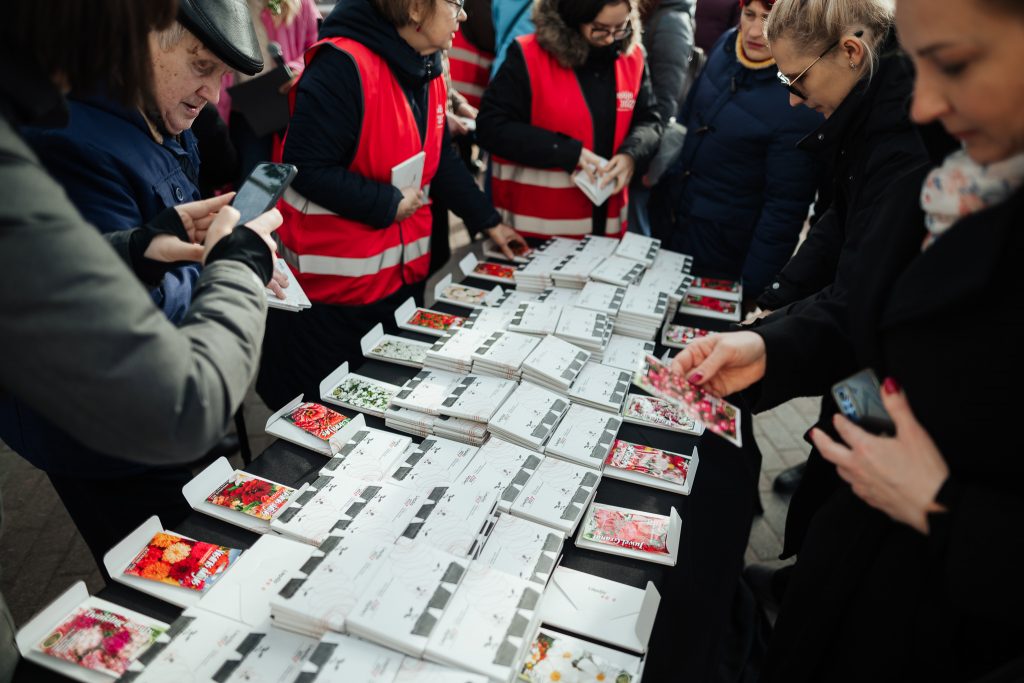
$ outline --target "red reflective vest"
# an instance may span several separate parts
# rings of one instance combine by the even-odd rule
[[[523,234],[544,237],[556,236],[579,237],[592,233],[593,204],[573,182],[571,176],[562,169],[542,169],[494,156],[493,161],[492,198],[504,222]],[[556,58],[539,45],[534,34],[517,38],[523,53],[531,87],[531,125],[566,135],[582,142],[585,148],[594,150],[593,120],[574,70],[560,65]],[[618,149],[629,132],[643,74],[644,58],[641,48],[635,46],[628,54],[620,56],[615,63],[616,91],[616,117],[613,149]],[[628,189],[608,199],[606,235],[621,236],[626,230]]]
[[[428,276],[430,258],[431,212],[426,205],[409,218],[381,229],[348,219],[314,203],[290,188],[278,206],[285,220],[277,232],[282,244],[282,255],[292,266],[302,287],[313,302],[351,306],[366,305],[380,300],[397,291],[402,285],[423,280]],[[314,44],[304,55],[307,66],[321,48],[331,47],[349,54],[358,66],[362,91],[363,111],[360,138],[349,170],[372,180],[390,185],[392,168],[422,151],[426,154],[422,186],[430,183],[438,167],[444,130],[447,89],[443,78],[437,77],[430,82],[427,128],[424,143],[406,97],[385,60],[358,42],[347,38],[331,37]],[[296,88],[292,88],[290,99],[293,112]]]
[[[483,94],[490,80],[490,71],[495,55],[480,49],[469,42],[459,30],[454,38],[452,46],[448,53],[450,72],[453,88],[467,99],[470,105],[479,108]]]

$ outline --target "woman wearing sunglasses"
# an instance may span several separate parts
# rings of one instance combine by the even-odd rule
[[[635,172],[644,168],[657,149],[661,128],[640,42],[640,23],[636,0],[538,0],[534,10],[536,33],[518,38],[510,47],[505,60],[485,94],[477,124],[479,143],[494,155],[492,191],[494,202],[505,221],[519,232],[540,236],[583,236],[589,234],[620,236],[626,231],[627,187]],[[578,171],[612,190],[612,196],[598,207],[575,185],[570,175]]]
[[[676,357],[675,370],[719,393],[731,393],[755,384],[765,404],[776,402],[778,388],[797,379],[799,391],[812,396],[866,366],[882,378],[881,399],[896,428],[891,436],[872,434],[843,416],[831,421],[836,431],[815,429],[811,437],[841,483],[823,500],[808,529],[782,603],[761,681],[790,683],[842,681],[1024,681],[1024,589],[1020,581],[1024,554],[1024,494],[1020,485],[1024,468],[1014,424],[1024,408],[1017,363],[1024,337],[1020,313],[1024,292],[1019,275],[1024,252],[1024,75],[1024,5],[1017,0],[898,0],[896,16],[903,48],[912,59],[917,76],[909,112],[916,124],[939,122],[962,146],[936,167],[897,178],[878,201],[871,230],[860,249],[846,302],[818,301],[783,320],[756,330],[723,334],[691,345]]]
[[[827,117],[823,124],[800,143],[800,147],[824,157],[828,171],[820,193],[832,200],[791,260],[758,300],[763,309],[778,312],[759,323],[768,326],[799,310],[816,298],[844,299],[856,276],[852,267],[860,246],[871,231],[888,229],[874,218],[880,196],[898,179],[941,158],[948,149],[947,138],[926,139],[910,120],[907,110],[913,87],[913,68],[896,41],[892,0],[777,0],[766,24],[767,38],[778,69],[779,84],[788,89],[791,106],[811,108]],[[842,482],[814,451],[791,502],[784,541],[784,556],[797,554],[811,518],[823,499]],[[824,401],[819,424],[828,425],[835,410],[833,402]],[[793,379],[784,387],[793,390],[781,400],[794,397],[799,382]]]

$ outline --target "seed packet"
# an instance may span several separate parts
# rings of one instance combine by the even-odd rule
[[[207,502],[252,516],[264,520],[269,520],[284,507],[295,490],[243,472],[235,472],[230,479],[219,487],[206,498]]]
[[[619,547],[647,553],[666,555],[670,554],[668,544],[669,521],[668,517],[627,510],[594,503],[581,525],[580,538],[590,542]]]
[[[466,319],[460,316],[419,308],[415,312],[406,323],[412,327],[417,327],[442,332],[461,327],[464,323]]]
[[[693,435],[701,435],[705,429],[703,424],[691,418],[667,401],[657,398],[634,393],[630,393],[626,400],[625,406],[623,410],[623,420],[632,423],[652,426]]]
[[[685,348],[689,343],[713,333],[704,329],[675,324],[667,324],[664,328],[661,341],[664,346],[678,348]]]
[[[647,366],[634,376],[634,384],[677,407],[688,416],[705,424],[709,430],[739,447],[742,443],[740,430],[741,412],[737,407],[693,384],[680,375],[671,372],[670,368],[653,356],[647,356]]]
[[[165,532],[158,532],[129,564],[123,573],[204,593],[222,576],[224,572],[241,554],[240,550],[205,542],[197,541]]]
[[[349,422],[350,418],[320,404],[307,402],[300,405],[285,417],[287,421],[323,441],[328,441],[332,435],[336,433]]]
[[[84,606],[76,610],[46,636],[37,648],[45,654],[96,671],[118,677],[125,673],[131,664],[155,642],[167,630],[154,624],[142,623],[103,608]]]

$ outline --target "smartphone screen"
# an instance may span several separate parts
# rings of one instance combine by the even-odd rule
[[[272,208],[277,202],[294,177],[296,170],[294,166],[286,164],[262,163],[256,166],[237,193],[232,203],[233,207],[238,210],[241,215],[238,225],[243,225]]]

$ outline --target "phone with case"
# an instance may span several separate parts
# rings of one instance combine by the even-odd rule
[[[882,401],[879,381],[872,369],[865,369],[833,385],[832,394],[842,414],[871,433],[891,435],[895,434],[895,426]]]

